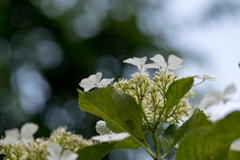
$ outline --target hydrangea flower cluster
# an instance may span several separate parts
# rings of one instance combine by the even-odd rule
[[[188,100],[194,96],[194,92],[191,90],[180,100],[178,104],[173,107],[168,113],[165,113],[164,106],[166,99],[165,95],[168,90],[168,88],[173,82],[177,80],[177,75],[174,75],[174,71],[183,68],[182,64],[183,60],[173,55],[169,55],[167,63],[163,56],[158,54],[151,58],[150,59],[155,63],[146,64],[147,58],[146,56],[139,58],[136,57],[127,59],[122,62],[127,63],[137,66],[139,72],[131,75],[131,79],[129,80],[123,78],[114,83],[113,85],[117,90],[122,91],[127,94],[133,97],[141,108],[143,112],[143,123],[153,123],[153,124],[157,121],[163,123],[173,124],[182,121],[183,116],[189,116],[189,112],[192,108]],[[103,79],[101,81],[102,75],[99,71],[96,75],[92,75],[87,78],[85,78],[78,84],[84,88],[85,93],[94,88],[101,88],[111,84],[114,79],[113,78]],[[201,75],[196,75],[192,77],[203,80],[199,84],[195,84],[195,86],[200,84],[207,80],[216,80],[208,75],[199,76]],[[150,68],[157,69],[152,80],[149,77],[148,71],[146,70]]]
[[[95,143],[92,139],[88,140],[84,139],[81,135],[73,134],[72,132],[68,131],[66,127],[60,127],[52,132],[51,136],[48,138],[38,138],[34,141],[33,134],[38,130],[38,125],[31,123],[26,123],[21,129],[21,135],[19,134],[17,138],[13,133],[15,132],[19,132],[17,128],[6,131],[6,138],[0,140],[0,144],[1,148],[0,149],[0,154],[4,154],[6,160],[11,159],[18,160],[16,159],[23,160],[57,160],[55,159],[62,160],[76,160],[78,156],[76,152],[81,148],[92,145]],[[26,139],[23,142],[23,136]],[[24,132],[24,130],[28,131],[30,132]]]
[[[160,114],[163,110],[164,106],[164,102],[166,101],[165,93],[167,92],[169,86],[177,79],[177,75],[174,75],[173,71],[182,68],[180,64],[184,61],[173,55],[169,56],[168,62],[165,62],[163,56],[159,54],[151,58],[155,63],[149,64],[145,64],[146,61],[146,57],[141,58],[137,59],[136,58],[132,59],[131,58],[124,61],[125,63],[129,63],[137,66],[140,72],[132,74],[130,80],[122,79],[112,85],[119,90],[124,92],[133,97],[136,101],[142,108],[149,122],[154,123],[158,118],[164,123],[170,123],[168,124],[178,123],[182,120],[183,116],[188,116],[188,111],[192,109],[191,105],[188,101],[188,99],[193,97],[194,95],[193,91],[191,90],[181,99],[177,105],[172,108],[166,116],[162,117],[157,117],[160,115],[166,115],[165,113]],[[150,80],[148,72],[143,72],[142,68],[158,68],[158,70],[156,71],[152,80]],[[146,122],[145,118],[144,120],[145,124]],[[146,71],[146,69],[143,70]]]
[[[77,152],[82,149],[88,146],[96,145],[100,143],[105,142],[120,141],[130,136],[130,134],[125,132],[121,133],[114,133],[108,134],[101,132],[101,135],[97,136],[94,136],[90,139],[85,139],[80,135],[74,134],[68,130],[67,132],[67,127],[60,127],[52,132],[49,138],[38,138],[34,139],[33,135],[36,133],[39,127],[33,123],[25,123],[20,130],[20,131],[16,128],[5,131],[6,138],[0,139],[0,154],[5,154],[5,160],[77,160],[78,156]]]

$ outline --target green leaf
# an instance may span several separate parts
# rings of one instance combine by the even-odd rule
[[[164,153],[166,153],[171,149],[174,142],[174,137],[177,130],[179,126],[175,124],[169,126],[168,127],[161,136],[158,137],[158,141],[161,146],[163,149]]]
[[[168,111],[172,109],[173,107],[179,103],[179,102],[184,96],[191,88],[193,84],[194,80],[194,78],[192,77],[187,77],[189,78],[184,78],[174,81],[169,87],[166,93],[166,100],[167,98],[166,105],[166,110],[165,114],[168,114]]]
[[[182,124],[182,126],[178,129],[174,138],[174,144],[173,144],[174,146],[187,134],[194,129],[198,127],[206,126],[210,126],[211,124],[212,123],[207,120],[207,118],[208,118],[203,111],[197,108],[196,108],[193,115],[186,121]]]
[[[194,129],[198,127],[206,126],[210,126],[211,124],[212,123],[207,120],[207,116],[200,109],[196,108],[194,114],[186,121],[177,129],[178,127],[175,125],[173,125],[169,126],[159,138],[158,140],[164,151],[164,156],[170,152],[174,147],[176,144],[180,142],[182,138]]]
[[[97,144],[90,146],[85,147],[79,150],[78,149],[77,155],[78,153],[78,159],[76,160],[99,160],[101,159],[110,152],[114,144],[115,143],[100,143],[102,144]]]
[[[189,160],[187,159],[196,160],[227,160],[229,146],[227,145],[220,147],[218,142],[208,137],[209,132],[211,131],[211,127],[202,127],[196,129],[190,133],[189,132],[188,136],[184,137],[179,145],[176,155],[176,160]]]
[[[229,156],[228,160],[240,160],[240,152],[232,151],[229,152]]]
[[[239,128],[240,121],[240,112],[233,112],[223,119],[209,127],[202,127],[195,129],[182,139],[182,140],[179,146],[176,156],[176,160],[189,160],[187,159],[196,160],[220,160],[218,159],[225,160],[229,160],[229,148],[232,141],[240,137],[240,126]]]
[[[130,132],[131,136],[116,144],[116,148],[127,149],[136,149],[140,146],[145,147],[146,143],[142,131],[142,117],[140,108],[132,97],[122,92],[115,90],[112,86],[107,87],[91,91],[92,92],[85,92],[78,90],[79,94],[79,105],[82,110],[98,116],[104,119],[108,128],[116,133],[125,132]]]

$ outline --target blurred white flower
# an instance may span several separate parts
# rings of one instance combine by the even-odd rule
[[[159,54],[155,55],[155,56],[151,58],[149,58],[153,61],[158,65],[160,66],[157,68],[161,68],[160,67],[165,70],[171,69],[169,70],[175,70],[183,68],[184,67],[179,64],[182,64],[183,60],[179,58],[174,55],[170,55],[168,58],[168,62],[166,62],[163,56]]]
[[[208,75],[202,75],[204,76],[198,75],[197,75],[193,77],[196,77],[194,78],[205,80],[203,81],[207,80],[212,81],[216,79]]]
[[[21,143],[19,144],[24,144],[29,143],[33,141],[34,141],[34,137],[33,136],[36,132],[38,129],[39,128],[37,124],[31,123],[26,123],[21,127],[20,131],[16,128],[8,130],[5,131],[6,138],[2,141],[2,144],[8,144],[18,141]]]
[[[130,136],[131,135],[127,132],[121,132],[123,133],[118,133],[106,134],[98,136],[93,136],[92,139],[95,140],[100,141],[100,143],[104,142],[119,141],[120,141]]]
[[[234,84],[233,84],[229,86],[224,90],[224,92],[223,93],[217,90],[218,91],[214,91],[209,93],[205,95],[200,104],[200,108],[205,109],[212,105],[219,104],[221,100],[222,101],[225,103],[230,100],[230,97],[229,97],[232,93],[236,92],[236,88]]]
[[[98,88],[106,87],[108,85],[114,80],[114,78],[108,79],[102,79],[101,81],[102,75],[102,74],[103,73],[100,72],[96,73],[96,75],[92,75],[87,78],[84,78],[79,84],[83,89],[84,87],[84,91],[86,92],[93,88],[97,87]]]
[[[108,129],[106,125],[105,121],[99,120],[101,121],[98,121],[95,128],[96,128],[97,133],[98,133],[101,135],[114,133]]]
[[[178,143],[173,147],[178,148],[179,147],[179,143]]]
[[[146,71],[148,67],[149,68],[159,68],[154,64],[145,64],[147,60],[147,57],[145,56],[141,58],[139,58],[135,57],[127,59],[122,62],[127,63],[137,66],[140,72],[141,73]]]
[[[240,138],[239,138],[235,140],[231,143],[230,147],[230,150],[239,152],[240,150]]]
[[[50,154],[46,157],[47,159],[48,160],[76,160],[78,156],[79,155],[71,151],[67,150],[62,151],[62,149],[59,145],[54,143],[50,143],[47,148],[47,150],[49,153]]]

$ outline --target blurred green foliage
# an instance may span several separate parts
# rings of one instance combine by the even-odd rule
[[[24,0],[20,1],[14,0],[1,0],[0,3],[0,134],[2,135],[6,129],[17,127],[28,121],[38,123],[40,129],[36,136],[48,136],[51,130],[55,129],[60,125],[67,125],[70,130],[74,130],[85,137],[88,138],[96,134],[94,127],[98,118],[81,111],[78,107],[77,100],[79,84],[80,80],[99,71],[103,72],[103,77],[111,78],[112,77],[118,78],[123,76],[125,72],[129,70],[122,62],[123,60],[133,56],[141,57],[145,55],[149,57],[157,53],[161,53],[166,57],[170,54],[178,55],[180,53],[168,44],[161,28],[156,28],[151,17],[151,11],[164,9],[165,1],[159,1],[116,0],[112,1],[104,0],[99,1],[71,0],[67,1],[59,0]],[[215,9],[214,16],[223,10],[219,9],[214,8],[209,10]]]

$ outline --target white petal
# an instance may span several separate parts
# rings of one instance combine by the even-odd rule
[[[201,79],[203,79],[201,75],[195,75],[194,78]]]
[[[176,64],[169,64],[168,67],[168,69],[173,70],[177,70],[183,68],[183,66]]]
[[[235,92],[236,92],[236,88],[234,84],[233,84],[229,86],[224,90],[223,95],[226,96]]]
[[[130,136],[130,134],[126,132],[121,132],[123,133],[118,133],[108,134],[97,136],[92,137],[93,140],[97,140],[101,142],[101,143],[104,142],[119,141],[120,141]]]
[[[229,98],[224,98],[222,99],[224,104],[225,104],[231,99]]]
[[[124,63],[128,63],[133,65],[138,66],[142,64],[146,64],[145,63],[147,59],[145,56],[141,58],[133,57],[135,58],[130,58],[123,61]]]
[[[97,73],[95,74],[97,75],[92,75],[88,77],[90,78],[84,78],[79,84],[83,89],[84,87],[84,91],[86,92],[92,89],[93,88],[98,87],[96,86],[97,84],[100,80],[102,76],[102,74],[103,73],[99,72]]]
[[[138,65],[138,64],[133,58],[129,58],[127,59],[122,62],[127,63],[134,65]]]
[[[4,142],[1,143],[5,144],[9,144],[17,141],[20,136],[19,130],[16,128],[8,130],[5,131],[6,138],[2,141]]]
[[[112,79],[103,79],[99,82],[98,86],[99,88],[104,87],[105,87],[111,83],[114,79],[115,78],[110,78]]]
[[[47,160],[54,160],[59,159],[59,158],[61,154],[62,149],[59,145],[54,143],[50,143],[47,148],[47,150],[49,153],[48,157],[47,155]]]
[[[179,146],[179,144],[178,143],[173,147],[178,148]]]
[[[32,136],[21,136],[20,141],[20,143],[26,145],[26,144],[34,141],[34,137]]]
[[[135,60],[131,58],[125,60],[122,62],[134,65],[138,67],[138,69],[141,65]]]
[[[215,80],[216,79],[208,75],[203,75],[202,78],[203,79],[211,81]]]
[[[84,91],[86,92],[90,90],[91,89],[96,87],[94,83],[87,78],[83,79],[79,84],[83,89],[84,87]]]
[[[71,151],[67,150],[65,150],[62,155],[61,158],[61,160],[76,160],[78,156],[79,155]]]
[[[148,68],[152,68],[159,69],[160,67],[161,66],[155,63],[149,63],[151,64],[146,64],[145,67]]]
[[[155,55],[154,57],[150,58],[150,59],[159,65],[163,68],[165,69],[167,64],[166,63],[166,62],[163,56],[159,54]]]
[[[92,84],[96,84],[101,80],[102,76],[102,73],[101,72],[97,72],[96,75],[92,75],[88,77],[90,78],[87,78],[94,83]]]
[[[205,109],[212,105],[219,104],[220,102],[220,100],[218,98],[214,97],[205,97],[207,98],[203,98],[200,103],[200,108]]]
[[[218,90],[214,91],[211,92],[206,94],[205,97],[208,97],[206,98],[210,97],[217,98],[215,99],[221,100],[223,96],[221,92]]]
[[[124,132],[120,133],[116,133],[116,135],[114,135],[113,140],[116,141],[120,141],[130,136],[132,136],[127,132]]]
[[[36,133],[39,128],[37,124],[31,123],[25,123],[22,127],[20,132],[21,134],[21,136],[31,136]]]
[[[34,135],[38,129],[39,128],[37,124],[31,123],[25,123],[22,127],[20,131],[21,135],[20,142],[22,142],[22,144],[30,143],[30,142],[34,141],[33,133]]]
[[[240,138],[239,138],[235,140],[231,143],[230,147],[230,150],[239,152],[240,150]]]
[[[105,121],[99,120],[101,121],[98,121],[95,128],[96,128],[97,133],[99,133],[101,135],[106,134],[110,134],[111,132],[107,127]]]
[[[133,59],[138,63],[138,64],[143,65],[146,63],[147,57],[145,56],[141,58],[134,57]]]
[[[147,57],[145,56],[141,58],[134,57],[133,59],[131,58],[127,59],[122,62],[127,63],[134,65],[138,67],[139,71],[143,71],[143,72],[147,69],[145,68],[144,67],[145,63],[147,59]]]
[[[183,60],[182,59],[177,57],[178,56],[173,55],[170,55],[168,58],[168,63],[171,64],[179,65],[182,64]]]
[[[179,58],[174,55],[170,55],[168,58],[168,69],[173,70],[175,70],[183,68],[184,67],[180,65],[183,61],[183,60]]]

